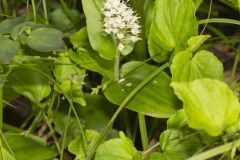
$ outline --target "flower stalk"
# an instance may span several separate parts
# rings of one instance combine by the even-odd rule
[[[119,80],[120,59],[121,55],[126,55],[127,50],[126,46],[130,44],[134,45],[139,39],[140,41],[139,35],[141,31],[140,30],[140,26],[138,20],[139,19],[135,14],[135,13],[131,8],[127,6],[127,0],[126,2],[122,0],[107,0],[104,4],[104,6],[102,10],[103,12],[104,18],[103,23],[104,32],[112,37],[116,45],[116,53],[114,67],[114,77],[115,81]]]

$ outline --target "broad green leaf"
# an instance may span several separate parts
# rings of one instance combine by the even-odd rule
[[[192,81],[196,79],[207,78],[215,79],[223,81],[224,77],[223,70],[223,66],[222,64],[213,53],[206,51],[201,51],[197,53],[193,56],[192,52],[188,50],[177,53],[174,57],[171,66],[171,71],[173,79],[173,81],[181,82],[185,82]]]
[[[55,111],[53,115],[53,121],[55,128],[54,128],[58,134],[59,133],[62,137],[61,138],[61,141],[63,136],[64,136],[64,132],[66,125],[68,117],[67,118],[67,113],[62,111]],[[68,130],[66,137],[65,143],[65,147],[67,147],[74,139],[80,135],[81,135],[80,129],[76,118],[71,116],[69,119]]]
[[[200,138],[197,137],[195,133],[194,135],[193,132],[187,130],[169,129],[161,133],[160,140],[160,144],[161,148],[165,154],[171,155],[175,157],[179,160],[185,160],[190,157],[197,152],[202,148],[202,146]]]
[[[210,38],[212,36],[208,35],[201,35],[193,37],[192,37],[188,40],[188,44],[189,48],[192,52],[194,52],[200,48],[204,42]]]
[[[162,72],[153,79],[142,89],[133,97],[126,107],[134,111],[154,117],[165,118],[169,117],[175,113],[179,106],[179,102],[173,91],[170,86],[171,80],[167,74]],[[120,105],[124,99],[128,96],[131,91],[153,72],[158,68],[158,67],[147,64],[139,62],[134,61],[123,65],[121,72],[121,78],[120,82],[112,81],[107,82],[107,87],[103,89],[104,94],[112,103]],[[108,80],[104,79],[102,85]]]
[[[181,83],[175,82],[171,84],[175,92],[179,98],[183,101],[183,105],[187,118],[188,123],[191,128],[199,130],[203,130],[212,136],[218,136],[222,134],[222,132],[235,123],[238,119],[240,111],[240,105],[238,99],[225,83],[217,80],[205,79],[200,79],[192,82],[186,83]]]
[[[167,127],[170,128],[182,128],[187,126],[187,120],[186,115],[183,109],[179,110],[178,109],[177,113],[170,117],[167,122]]]
[[[94,129],[98,131],[102,131],[106,126],[114,112],[113,104],[108,101],[104,96],[100,95],[96,95],[84,94],[84,97],[86,101],[86,107],[80,107],[76,108],[77,111],[79,115],[86,123],[86,127],[92,129]]]
[[[74,25],[74,24],[71,20],[66,14],[62,8],[58,8],[54,10],[50,15],[51,22],[53,27],[54,27],[63,31],[65,31],[72,28]]]
[[[75,102],[85,107],[86,103],[84,99],[82,89],[82,85],[84,80],[85,74],[85,70],[78,68],[75,64],[71,63],[70,59],[67,57],[62,56],[60,59],[62,64],[58,65],[55,66],[53,73],[55,77],[57,82],[60,84],[60,89],[59,86],[55,86],[55,89],[59,92],[63,94],[69,96],[67,97],[72,98],[73,102]]]
[[[40,52],[50,52],[55,50],[59,50],[64,48],[64,42],[62,39],[64,36],[62,32],[56,29],[48,28],[39,28],[30,33],[29,37],[26,40],[28,46],[33,49]]]
[[[82,67],[92,71],[97,72],[103,76],[109,79],[112,79],[114,75],[113,74],[113,61],[107,60],[104,59],[99,56],[94,50],[88,49],[79,48],[78,50],[78,54],[71,52],[69,52],[69,55],[70,57],[74,62]]]
[[[109,140],[105,142],[101,145],[99,147],[97,150],[95,158],[95,160],[134,160],[140,160],[142,159],[140,154],[136,149],[130,139],[127,138],[124,134],[125,133],[120,132],[120,138],[114,139]]]
[[[11,34],[12,39],[16,40],[18,39],[22,40],[26,40],[26,39],[28,35],[29,34],[34,30],[38,28],[42,28],[44,27],[46,28],[47,26],[43,24],[37,24],[33,22],[25,22],[20,24],[19,24],[14,27],[11,31],[10,36]]]
[[[57,152],[55,149],[49,148],[45,142],[38,137],[31,135],[24,135],[8,133],[4,135],[7,141],[17,160],[37,160],[52,159],[56,157],[58,153]]]
[[[18,18],[11,19],[7,19],[1,22],[0,25],[0,34],[9,34],[14,27],[19,24],[23,22],[24,22],[24,17],[16,17]]]
[[[80,136],[78,137],[71,142],[68,147],[69,152],[70,152],[76,156],[75,160],[86,160],[86,156],[83,149],[83,143],[81,138]],[[88,143],[87,146],[87,152],[89,152],[92,148],[98,139],[100,135],[99,133],[93,130],[86,130],[85,135],[85,137]]]
[[[88,38],[86,27],[84,27],[70,37],[70,41],[71,41],[74,47],[74,48],[78,49],[78,54],[76,54],[71,51],[68,52],[68,54],[72,60],[73,61],[77,64],[84,68],[94,71],[99,73],[105,77],[112,79],[113,77],[113,61],[106,60],[99,56],[99,54],[91,48]]]
[[[116,48],[111,36],[107,35],[103,32],[103,19],[102,10],[105,0],[84,0],[82,1],[83,7],[83,9],[86,17],[87,27],[88,34],[91,45],[93,49],[97,51],[100,55],[102,57],[106,59],[111,60],[115,58],[115,56]]]
[[[70,36],[70,40],[72,44],[75,49],[82,48],[86,48],[91,46],[88,38],[87,28],[85,27],[82,28],[78,31],[72,35]]]
[[[1,156],[1,153],[3,157],[3,159],[4,160],[16,160],[6,149],[1,147],[2,149],[0,156]],[[2,157],[0,157],[0,158],[1,160]]]
[[[198,26],[195,15],[195,6],[192,0],[156,0],[154,11],[153,20],[151,25],[149,37],[148,36],[149,51],[151,56],[155,61],[160,62],[167,60],[172,52],[177,52],[183,50],[187,47],[187,40],[191,37],[196,36],[198,32]]]
[[[31,100],[31,101],[40,106],[45,106],[43,105],[45,104],[41,103],[44,99],[48,97],[51,92],[51,87],[49,83],[51,77],[51,73],[46,65],[39,61],[35,61],[31,63],[33,64],[26,64],[30,66],[29,67],[21,66],[14,68],[14,70],[8,75],[7,79],[9,83],[15,92],[25,96]]]
[[[145,13],[145,33],[147,38],[150,32],[151,25],[153,18],[154,11],[154,7],[156,0],[147,0],[145,6],[146,4]]]
[[[151,154],[150,159],[151,160],[181,160],[179,156],[174,154],[162,153],[154,152],[156,153]]]
[[[10,39],[4,37],[0,37],[0,64],[3,64],[8,62],[15,56],[17,52],[20,48],[20,46],[19,42],[10,40]]]

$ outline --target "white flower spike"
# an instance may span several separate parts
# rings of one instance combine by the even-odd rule
[[[134,11],[129,7],[127,5],[128,0],[124,1],[125,0],[107,0],[104,4],[103,10],[104,18],[104,31],[105,33],[113,35],[113,36],[117,41],[118,39],[118,49],[119,51],[123,51],[124,47],[124,42],[128,40],[132,41],[132,43],[135,43],[141,39],[139,36],[141,27],[139,24],[138,19],[139,19],[135,14],[134,16]]]

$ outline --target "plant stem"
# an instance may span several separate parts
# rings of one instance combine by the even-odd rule
[[[11,14],[9,12],[8,3],[7,5],[7,0],[3,0],[2,3],[3,3],[4,13],[7,15]]]
[[[145,117],[143,114],[139,113],[138,114],[139,125],[141,137],[143,149],[145,152],[148,148],[148,141],[147,130],[146,126]]]
[[[119,53],[118,49],[116,49],[116,53],[114,65],[114,77],[115,81],[119,81],[120,73],[120,51]]]
[[[65,143],[67,135],[68,127],[71,114],[71,107],[69,107],[68,115],[65,127],[64,132],[62,144],[61,149],[60,160],[63,160],[64,153]]]
[[[237,50],[236,53],[238,55],[236,55],[233,67],[230,79],[231,82],[235,81],[234,80],[235,75],[238,64],[239,60],[239,56],[240,52],[239,54]]]
[[[37,124],[42,118],[43,111],[40,111],[35,118],[30,126],[26,132],[26,133],[30,133],[33,132],[33,131],[35,128]]]
[[[44,116],[45,120],[49,128],[51,133],[52,133],[54,141],[55,144],[59,153],[61,154],[61,150],[60,145],[58,141],[54,130],[49,119],[45,114]]]
[[[159,147],[159,143],[157,143],[144,152],[143,153],[143,159],[144,159],[150,155],[155,149]]]
[[[210,150],[204,152],[200,154],[199,154],[187,159],[188,160],[204,160],[214,157],[218,155],[226,152],[230,150],[234,147],[236,147],[236,148],[240,146],[240,139],[239,139],[236,141],[227,143],[227,144],[222,145],[218,147],[216,147]]]
[[[1,77],[0,76],[1,81],[2,81],[0,85],[0,129],[2,132],[3,120],[3,81]]]
[[[90,151],[87,160],[91,160],[95,153],[98,147],[104,139],[108,133],[112,126],[115,120],[124,107],[128,104],[135,95],[146,85],[154,78],[166,68],[169,67],[169,63],[165,63],[165,64],[161,66],[161,67],[156,70],[144,80],[134,89],[133,90],[123,101],[119,107],[110,120],[107,126],[101,134],[99,138],[91,150]]]
[[[46,0],[42,0],[43,10],[44,12],[45,22],[48,26],[49,23],[48,18],[47,8],[46,4]]]
[[[37,21],[36,9],[34,0],[31,0],[33,12],[34,20],[35,24]]]

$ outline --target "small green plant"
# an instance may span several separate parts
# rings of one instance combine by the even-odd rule
[[[0,68],[0,160],[45,160],[50,159],[73,160],[193,160],[222,159],[235,160],[239,159],[240,137],[240,120],[239,83],[238,68],[240,45],[239,29],[240,21],[235,17],[239,14],[240,0],[231,0],[207,1],[199,0],[75,0],[54,0],[50,1],[42,0],[10,1],[2,0],[0,7]],[[217,57],[224,48],[229,48],[224,53],[233,53],[229,76],[229,64],[224,63],[224,58]],[[231,18],[221,17],[228,13]],[[232,25],[231,31],[225,32]],[[21,115],[17,114],[18,109]]]

